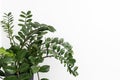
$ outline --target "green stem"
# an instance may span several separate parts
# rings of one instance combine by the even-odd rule
[[[54,57],[54,55],[46,55],[48,56],[44,56],[43,58]]]

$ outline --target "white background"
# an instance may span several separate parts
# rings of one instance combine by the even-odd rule
[[[47,59],[45,62],[47,64],[51,64],[51,70],[50,72],[46,74],[42,74],[41,77],[47,77],[51,80],[120,80],[120,1],[118,0],[32,0],[0,0],[0,19],[2,19],[1,17],[4,12],[9,12],[10,10],[14,14],[16,21],[21,10],[25,11],[30,10],[31,10],[34,15],[34,20],[36,20],[42,23],[53,25],[57,30],[54,35],[65,39],[65,41],[68,41],[73,45],[75,53],[74,56],[77,60],[77,64],[79,67],[79,76],[75,78],[73,76],[66,72],[66,68],[63,67],[63,65],[59,64],[59,61]],[[8,41],[3,34],[2,29],[0,29],[1,32],[0,39],[1,40],[0,45],[3,46],[8,47],[8,43],[5,43]],[[37,80],[36,76],[35,75],[35,80]],[[18,31],[17,27],[15,30]]]

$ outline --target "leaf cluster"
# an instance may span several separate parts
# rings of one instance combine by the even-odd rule
[[[54,27],[50,25],[44,24],[38,23],[40,22],[35,22],[32,20],[32,16],[31,11],[25,12],[22,11],[20,15],[19,23],[18,26],[22,28],[19,30],[17,35],[13,35],[13,29],[12,31],[13,25],[12,27],[13,19],[12,14],[10,13],[6,14],[5,12],[5,16],[2,22],[2,25],[5,31],[6,32],[8,33],[10,42],[11,42],[11,45],[9,49],[0,48],[0,76],[2,76],[5,78],[2,80],[28,80],[32,77],[34,73],[40,73],[38,72],[44,73],[48,72],[50,70],[50,66],[48,65],[40,65],[41,62],[42,64],[45,58],[53,57],[61,62],[62,65],[63,63],[66,68],[67,66],[67,71],[75,76],[79,75],[78,74],[77,70],[78,68],[79,67],[75,66],[76,61],[73,57],[73,52],[72,47],[68,42],[64,42],[64,40],[63,38],[59,38],[57,37],[53,38],[47,37],[49,38],[44,38],[44,35],[48,33],[49,32],[54,32],[56,31]],[[49,79],[45,78],[40,79],[38,75],[39,80],[47,80]]]

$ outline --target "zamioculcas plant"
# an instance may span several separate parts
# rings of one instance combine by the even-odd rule
[[[47,78],[43,78],[41,79],[39,76],[39,72],[44,73],[49,71],[50,67],[49,65],[41,65],[41,63],[43,63],[45,58],[52,57],[60,61],[61,64],[64,64],[65,67],[67,67],[67,71],[71,74],[75,76],[79,75],[77,71],[78,67],[74,65],[76,61],[73,57],[73,52],[72,47],[68,42],[64,42],[64,39],[62,38],[54,37],[48,37],[46,38],[43,36],[49,32],[54,32],[56,31],[54,27],[50,25],[44,24],[38,23],[40,22],[35,22],[32,20],[32,16],[31,11],[26,12],[26,13],[22,11],[20,15],[20,17],[18,27],[20,27],[20,29],[18,32],[18,34],[13,34],[13,27],[14,29],[13,20],[13,16],[11,13],[11,12],[7,14],[5,13],[1,22],[1,24],[4,30],[7,34],[8,39],[9,37],[10,42],[10,46],[7,50],[3,47],[0,48],[0,78],[3,80],[33,80],[33,76],[35,72],[36,73],[38,74],[38,80],[48,80]]]

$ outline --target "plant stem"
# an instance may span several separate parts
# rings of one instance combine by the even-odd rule
[[[40,80],[40,77],[38,72],[37,71],[38,80]]]
[[[42,58],[54,57],[54,55],[50,55],[48,56],[49,55],[45,56]]]

